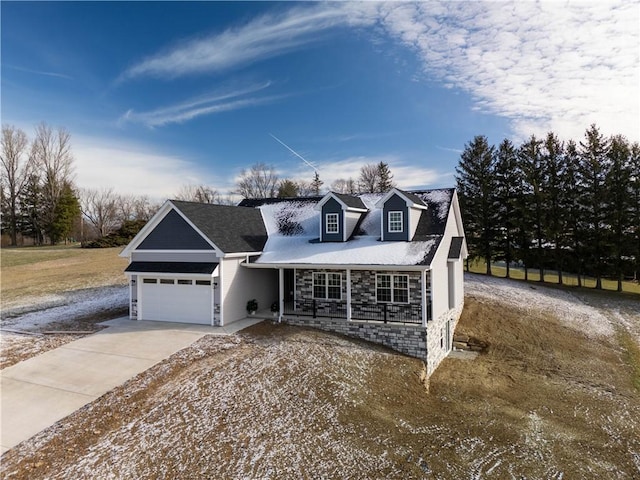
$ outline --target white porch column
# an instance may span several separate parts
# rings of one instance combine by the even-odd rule
[[[347,321],[351,321],[352,316],[351,307],[351,270],[347,268],[346,273],[346,280],[347,286],[346,284],[347,290],[346,289],[347,299],[347,305],[346,309],[347,317]]]
[[[427,270],[423,270],[422,273],[421,285],[422,295],[421,294],[422,300],[422,324],[426,329],[428,316],[427,313],[428,302],[427,295],[427,285],[426,280],[427,274]]]
[[[279,321],[281,321],[283,315],[284,309],[284,270],[283,268],[279,268]]]

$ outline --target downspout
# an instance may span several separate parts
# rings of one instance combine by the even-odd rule
[[[284,269],[279,267],[279,308],[278,323],[282,322],[282,318],[284,310]]]

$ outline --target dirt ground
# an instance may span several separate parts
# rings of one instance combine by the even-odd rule
[[[420,382],[422,362],[367,343],[306,329],[264,323],[233,337],[206,337],[3,455],[0,470],[1,478],[303,478],[424,478],[631,479],[640,477],[640,379],[638,345],[623,328],[610,336],[589,336],[553,315],[510,305],[491,298],[468,296],[458,332],[472,335],[490,344],[487,351],[473,360],[446,359],[431,378],[429,393]]]

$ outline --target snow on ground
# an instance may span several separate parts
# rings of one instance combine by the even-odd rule
[[[614,334],[614,328],[609,319],[596,308],[585,303],[580,299],[569,292],[539,285],[534,286],[528,283],[476,274],[465,273],[465,294],[503,301],[516,305],[528,310],[536,310],[545,312],[555,315],[558,319],[590,336],[609,336]]]
[[[65,292],[55,295],[49,295],[41,297],[25,299],[21,304],[2,312],[1,327],[18,330],[29,330],[39,328],[50,323],[71,320],[107,310],[127,307],[129,299],[129,291],[128,286],[110,286]]]

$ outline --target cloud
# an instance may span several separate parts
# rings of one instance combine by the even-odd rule
[[[426,2],[411,4],[382,3],[378,12],[383,28],[389,36],[415,52],[423,64],[425,75],[471,93],[478,110],[508,118],[516,135],[523,137],[552,130],[566,138],[580,138],[591,123],[596,123],[606,133],[621,133],[637,141],[640,135],[640,28],[638,22],[640,7],[637,2],[564,2]]]
[[[26,68],[13,65],[8,65],[4,64],[3,67],[23,72],[30,73],[43,76],[47,76],[66,79],[73,80],[73,77],[63,74],[55,72],[52,72],[36,70]]]
[[[321,179],[324,183],[322,188],[329,189],[334,180],[352,178],[357,181],[361,167],[368,164],[384,162],[388,164],[393,175],[393,180],[399,188],[412,189],[426,188],[433,185],[445,176],[433,169],[418,166],[406,161],[395,155],[381,155],[379,156],[358,156],[335,160],[318,162],[318,171]],[[286,174],[279,172],[280,177],[292,178],[298,180],[302,179],[312,181],[313,173],[311,169],[301,165],[297,168],[287,170]]]
[[[228,29],[221,33],[183,41],[163,51],[144,59],[129,68],[118,78],[119,82],[140,77],[152,77],[170,79],[198,73],[226,71],[285,54],[319,40],[324,32],[337,26],[354,25],[372,22],[371,18],[367,15],[368,9],[352,10],[345,16],[345,8],[336,8],[322,5],[312,7],[292,8],[279,14],[269,14],[261,16],[239,27]]]
[[[73,136],[73,150],[75,161],[76,184],[83,188],[113,188],[119,194],[147,195],[156,202],[172,197],[182,184],[206,184],[225,192],[227,185],[215,185],[220,179],[211,178],[211,174],[187,159],[158,152],[147,146],[116,139],[81,136]]]
[[[182,123],[203,115],[208,115],[266,104],[283,97],[281,96],[271,96],[242,98],[269,87],[270,81],[263,84],[250,86],[242,89],[224,92],[219,92],[191,99],[182,103],[145,112],[136,112],[130,109],[119,119],[119,123],[128,122],[140,123],[150,127],[162,126],[174,123]]]

